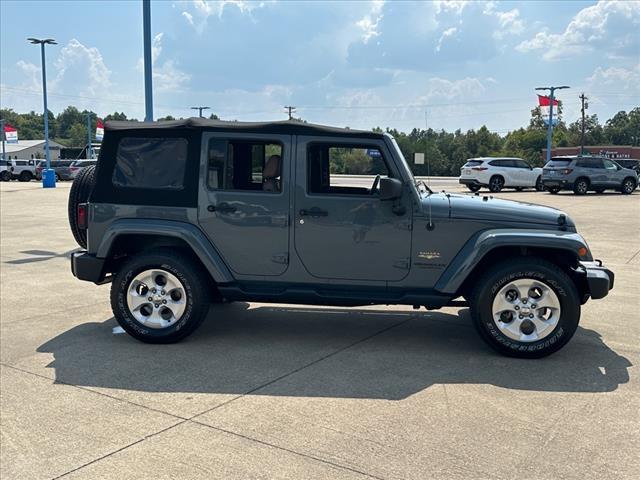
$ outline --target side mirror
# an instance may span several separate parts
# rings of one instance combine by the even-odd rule
[[[385,178],[380,178],[380,185],[379,189],[380,195],[380,200],[385,201],[390,200],[394,200],[402,196],[402,183],[400,180],[393,178]]]

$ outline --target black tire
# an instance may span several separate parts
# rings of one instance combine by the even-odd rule
[[[26,170],[22,172],[21,172],[18,178],[19,181],[22,182],[28,182],[32,180],[33,176],[31,172]]]
[[[506,260],[492,267],[478,280],[470,298],[470,313],[475,327],[483,340],[495,350],[504,355],[522,358],[539,358],[552,354],[564,346],[571,338],[578,327],[580,316],[580,299],[575,285],[565,272],[556,265],[544,259],[535,257],[522,257],[517,259]],[[521,278],[530,278],[543,283],[554,291],[560,302],[560,316],[555,326],[547,336],[535,341],[526,342],[514,340],[503,333],[493,319],[492,307],[495,296],[508,283]]]
[[[479,185],[468,184],[467,187],[471,192],[476,192],[480,190],[481,186]]]
[[[87,234],[86,230],[78,228],[77,209],[78,204],[87,202],[91,192],[95,185],[95,166],[91,165],[81,170],[74,180],[70,190],[68,204],[68,217],[71,230],[76,241],[81,248],[87,248]]]
[[[546,187],[546,190],[551,194],[558,194],[561,189],[558,187]]]
[[[536,181],[535,186],[535,190],[539,192],[540,192],[544,191],[544,187],[541,176],[539,176]]]
[[[489,184],[489,190],[494,193],[500,192],[504,186],[504,178],[499,175],[495,175],[491,177]]]
[[[0,180],[3,181],[10,181],[11,179],[11,173],[7,170],[0,172]]]
[[[55,181],[58,182],[61,180],[59,175],[56,171],[56,173],[54,173]]]
[[[190,255],[167,249],[159,249],[141,253],[127,261],[118,272],[111,286],[111,305],[114,316],[122,328],[136,339],[146,343],[161,344],[174,343],[183,339],[197,329],[207,315],[210,304],[210,293],[207,288],[212,283],[207,273]],[[162,328],[152,328],[137,320],[130,311],[127,300],[128,290],[136,275],[150,269],[156,269],[169,273],[174,276],[181,282],[186,294],[186,306],[184,312],[176,322],[169,326]]]
[[[574,185],[573,190],[576,195],[584,195],[588,192],[590,184],[589,180],[586,178],[582,177],[577,179],[574,183]]]
[[[632,194],[635,189],[636,189],[637,183],[635,179],[631,177],[627,177],[623,182],[620,190],[622,194]]]

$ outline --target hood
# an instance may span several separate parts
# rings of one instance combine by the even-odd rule
[[[498,199],[489,196],[449,194],[451,218],[461,218],[475,220],[480,220],[514,222],[533,224],[558,225],[563,221],[559,220],[561,215],[565,216],[567,227],[575,227],[574,222],[563,211],[550,207],[528,203]]]

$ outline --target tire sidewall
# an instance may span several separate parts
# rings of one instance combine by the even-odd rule
[[[574,285],[544,266],[521,265],[508,269],[502,269],[489,276],[481,289],[477,302],[475,315],[476,325],[482,335],[491,345],[502,353],[513,356],[524,357],[538,357],[547,355],[557,350],[569,341],[577,328],[580,315],[580,305]],[[561,308],[561,315],[555,328],[549,335],[535,342],[519,342],[508,337],[500,331],[493,319],[492,308],[494,298],[503,287],[511,282],[523,278],[529,278],[540,281],[551,287],[558,297]]]
[[[633,179],[627,179],[623,181],[623,184],[621,190],[623,194],[631,194],[636,189],[636,185]],[[626,186],[629,182],[631,186],[631,188],[627,189]]]
[[[196,307],[200,302],[198,300],[199,290],[196,286],[195,280],[187,270],[176,264],[163,258],[146,257],[137,261],[135,260],[124,266],[114,280],[114,288],[112,294],[112,305],[116,318],[121,326],[130,334],[135,337],[153,343],[160,343],[181,338],[189,333],[192,323],[197,320],[198,314]],[[131,283],[136,276],[143,271],[150,269],[160,269],[172,274],[181,282],[186,294],[186,306],[182,316],[178,321],[169,327],[158,329],[148,327],[137,321],[130,312],[127,302],[127,293]]]

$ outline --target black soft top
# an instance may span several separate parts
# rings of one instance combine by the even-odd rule
[[[199,129],[210,131],[246,132],[257,133],[297,135],[310,135],[339,136],[382,139],[384,134],[371,131],[358,130],[313,124],[294,120],[267,122],[244,122],[215,120],[194,117],[186,119],[169,121],[153,122],[121,121],[106,121],[105,129],[111,131],[160,129],[178,129],[182,128]]]

